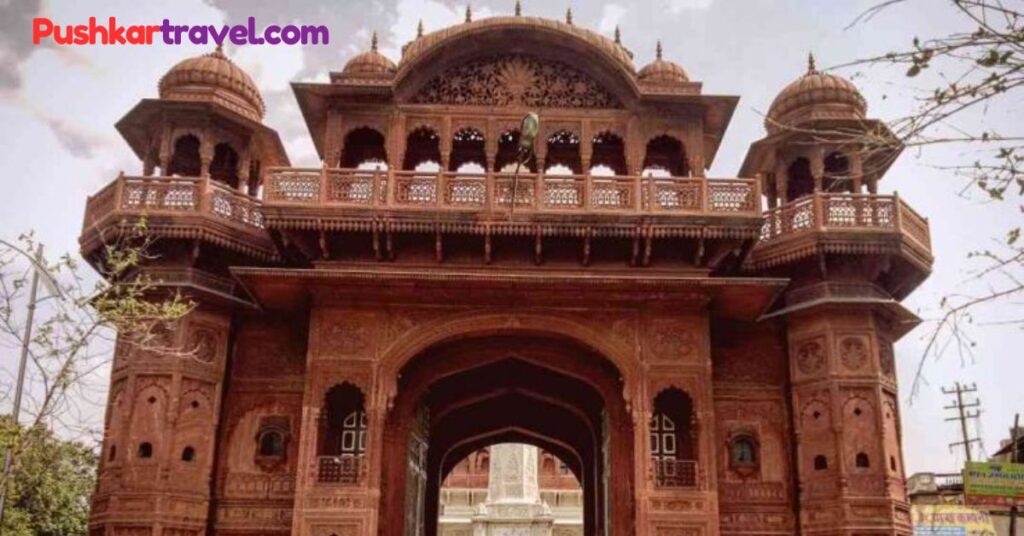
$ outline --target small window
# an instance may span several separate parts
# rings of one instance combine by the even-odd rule
[[[870,461],[868,456],[865,452],[861,452],[856,455],[855,460],[855,464],[857,468],[870,468]]]
[[[828,470],[828,463],[827,458],[823,455],[817,455],[814,459],[814,470]]]
[[[889,463],[891,471],[896,472],[897,470],[897,464],[896,459],[894,456],[890,456],[889,461]]]
[[[756,447],[753,440],[747,437],[741,437],[733,440],[731,451],[731,459],[734,466],[747,466],[757,464],[757,456]]]
[[[195,449],[191,446],[186,446],[183,450],[181,456],[181,460],[186,462],[190,462],[194,461],[195,457]]]
[[[284,438],[284,434],[278,430],[266,430],[260,434],[259,441],[259,448],[258,452],[260,457],[283,457],[285,453]]]
[[[141,459],[147,459],[152,457],[152,447],[151,443],[147,442],[142,442],[138,448],[137,457]]]
[[[111,445],[108,455],[108,461],[115,461],[116,457],[117,450],[116,445]]]

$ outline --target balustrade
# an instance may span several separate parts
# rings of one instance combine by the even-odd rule
[[[361,455],[340,455],[336,456],[317,456],[317,481],[321,483],[344,484],[354,484],[359,483],[366,472],[365,457]]]
[[[435,208],[443,210],[506,211],[514,204],[517,211],[542,213],[598,213],[603,212],[685,214],[705,213],[755,215],[760,213],[760,195],[756,181],[743,179],[663,178],[658,177],[521,174],[517,177],[509,173],[472,173],[397,171],[365,171],[350,169],[306,169],[278,168],[270,171],[265,189],[265,203],[272,205],[374,207],[398,210]]]
[[[903,234],[916,242],[926,250],[930,250],[930,243],[928,222],[904,203],[895,195],[817,193],[803,197],[767,211],[761,235],[761,244],[765,245],[785,238],[813,232],[836,232],[849,231],[859,233],[890,232]]]
[[[661,488],[695,488],[697,485],[697,462],[694,460],[683,460],[668,458],[652,458],[652,468],[654,475],[655,486]]]

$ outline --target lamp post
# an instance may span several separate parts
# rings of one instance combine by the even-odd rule
[[[19,426],[19,421],[29,349],[32,337],[35,309],[41,300],[37,299],[38,286],[40,281],[40,274],[44,274],[43,283],[51,297],[63,298],[58,285],[43,263],[43,246],[38,244],[34,257],[20,248],[0,239],[0,244],[9,248],[21,254],[29,259],[33,266],[33,273],[29,293],[29,299],[27,307],[26,322],[23,335],[12,410],[12,421],[15,427]],[[13,463],[13,455],[12,448],[7,448],[5,453],[2,478],[2,485],[0,485],[0,534],[2,534],[6,507],[6,497],[8,485],[8,479]]]
[[[513,219],[512,218],[517,200],[518,182],[521,165],[526,162],[533,156],[536,138],[539,130],[539,115],[535,112],[528,112],[523,118],[520,126],[518,146],[518,156],[513,176],[509,220]]]

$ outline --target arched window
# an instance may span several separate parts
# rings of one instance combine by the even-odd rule
[[[855,466],[858,468],[870,468],[870,462],[869,458],[867,454],[863,452],[858,452],[855,457]]]
[[[853,192],[852,182],[849,171],[849,161],[847,157],[839,152],[835,152],[826,156],[824,160],[824,171],[823,190],[826,192]]]
[[[814,469],[819,471],[828,469],[828,463],[827,458],[823,455],[816,455],[813,460]]]
[[[153,451],[152,443],[144,442],[139,445],[137,452],[137,457],[141,459],[147,459],[152,457]]]
[[[482,133],[474,128],[467,127],[459,129],[453,136],[449,170],[459,172],[483,172],[486,162],[485,140]],[[475,164],[480,167],[480,171],[474,171],[462,170],[469,164]]]
[[[181,456],[181,460],[187,462],[193,462],[195,458],[195,449],[191,446],[186,446],[183,450]]]
[[[214,149],[214,156],[210,166],[210,177],[231,187],[237,189],[239,185],[238,169],[239,163],[239,157],[235,150],[227,143],[218,143]]]
[[[897,462],[895,457],[894,456],[890,456],[889,458],[890,470],[894,472],[898,471],[897,466]]]
[[[201,173],[200,146],[200,142],[199,138],[190,134],[178,138],[174,143],[171,161],[168,167],[167,174],[188,177],[198,177]]]
[[[364,407],[364,394],[356,387],[348,382],[330,388],[325,397],[323,418],[321,419],[318,450],[319,460],[319,480],[323,482],[346,483],[357,483],[364,474],[363,456],[366,449],[367,418]]]
[[[793,201],[806,195],[810,195],[814,190],[814,181],[810,167],[810,162],[805,158],[798,158],[788,167],[787,194],[787,201]]]
[[[510,130],[501,134],[498,139],[498,149],[495,162],[495,167],[494,171],[506,173],[510,173],[514,172],[519,158],[519,130]],[[536,171],[536,159],[532,154],[527,161],[523,162],[520,171],[522,173],[532,173]]]
[[[649,174],[648,171],[661,170],[667,171],[669,175],[679,177],[689,176],[690,172],[687,160],[685,147],[681,141],[671,136],[661,135],[650,140],[647,145],[646,152],[642,168],[644,176],[660,176],[655,174]]]
[[[349,132],[345,137],[341,158],[340,166],[344,168],[353,168],[366,169],[362,164],[369,162],[387,163],[387,157],[384,135],[370,127],[359,127]]]
[[[758,456],[756,444],[752,438],[745,436],[741,436],[733,439],[730,450],[730,458],[733,466],[752,466],[758,464]]]
[[[583,174],[580,152],[580,140],[577,134],[568,130],[560,130],[551,134],[547,140],[546,173],[550,173],[551,169],[562,166],[560,174]]]
[[[592,141],[591,175],[627,175],[624,143],[621,137],[614,133],[606,131],[595,135]],[[602,169],[601,173],[594,172],[599,168],[611,169],[611,173],[605,173]]]
[[[412,131],[408,136],[406,142],[406,149],[403,167],[404,170],[420,170],[419,166],[426,162],[441,163],[440,138],[436,131],[429,127],[421,126]]]
[[[692,428],[693,420],[693,401],[687,394],[677,388],[670,388],[659,393],[654,402],[654,410],[649,425],[652,464],[654,465],[657,485],[667,487],[692,487],[696,485],[696,445]]]
[[[263,429],[259,434],[258,439],[258,456],[266,458],[281,458],[285,456],[285,433],[277,428]]]

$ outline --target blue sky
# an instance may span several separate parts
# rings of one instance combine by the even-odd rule
[[[74,251],[86,197],[113,179],[117,172],[138,173],[142,167],[112,126],[139,98],[155,96],[157,79],[178,60],[207,51],[209,47],[181,46],[56,48],[30,45],[30,18],[39,13],[59,21],[76,22],[115,14],[122,23],[157,23],[164,18],[187,24],[238,23],[253,15],[261,23],[327,24],[331,31],[330,46],[226,48],[226,52],[256,78],[268,105],[267,123],[279,131],[295,165],[316,165],[316,156],[288,83],[297,80],[326,80],[328,70],[339,70],[349,57],[368,48],[371,31],[379,31],[382,52],[397,60],[401,45],[413,37],[421,17],[428,32],[461,21],[466,4],[431,0],[348,2],[210,0],[84,2],[69,0],[0,2],[0,159],[6,168],[0,179],[0,236],[7,239],[34,228],[52,251]],[[846,28],[872,2],[809,0],[618,0],[610,2],[572,2],[575,23],[609,34],[619,24],[624,44],[635,52],[637,67],[653,59],[656,39],[663,39],[666,58],[681,63],[694,79],[704,81],[704,93],[737,94],[742,98],[710,175],[720,177],[734,176],[750,143],[763,135],[762,116],[776,93],[805,70],[807,52],[814,51],[821,68],[907,46],[914,36],[940,35],[958,27],[958,18],[945,1],[908,0],[865,23]],[[1024,361],[1016,357],[1024,342],[1020,329],[1012,327],[978,327],[974,359],[963,360],[952,351],[926,366],[927,383],[911,404],[908,399],[910,381],[929,327],[923,325],[896,346],[902,389],[905,454],[908,471],[952,471],[963,461],[959,450],[950,452],[945,445],[956,439],[957,427],[943,421],[948,400],[939,389],[959,379],[978,383],[984,413],[978,431],[989,454],[1006,435],[1014,411],[1024,410]],[[958,195],[962,182],[940,168],[942,164],[974,158],[971,147],[947,147],[906,152],[881,182],[880,191],[896,191],[930,220],[936,259],[935,273],[906,303],[925,318],[934,317],[940,297],[951,292],[975,290],[967,277],[978,267],[966,258],[967,251],[990,246],[1021,217],[1016,203],[991,204]],[[935,73],[909,80],[893,69],[875,68],[862,72],[844,71],[864,92],[871,116],[889,120],[906,113]],[[983,110],[965,120],[964,126],[997,129],[1024,123],[1024,111],[1007,106]],[[562,18],[569,3],[524,0],[527,15]],[[514,0],[473,2],[475,18],[511,12]],[[1016,318],[1013,303],[987,309],[978,323]],[[16,354],[0,347],[0,368],[9,368]]]

